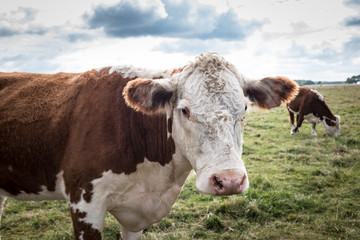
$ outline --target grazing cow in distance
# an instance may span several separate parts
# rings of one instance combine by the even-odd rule
[[[333,115],[329,108],[325,102],[323,97],[318,91],[311,89],[307,87],[300,87],[299,92],[295,98],[291,102],[287,103],[287,108],[289,112],[291,125],[292,125],[291,134],[292,135],[299,131],[299,127],[300,128],[304,119],[308,120],[312,124],[312,128],[311,135],[316,136],[315,126],[319,123],[323,123],[324,126],[328,134],[332,136],[340,136],[340,117],[336,115]],[[296,116],[297,123],[295,127],[294,123],[294,114],[298,115]]]
[[[166,216],[175,202],[191,169],[196,171],[196,187],[199,192],[214,195],[242,194],[249,186],[248,176],[242,159],[243,129],[247,101],[266,109],[276,107],[290,100],[297,92],[297,84],[284,77],[267,78],[257,81],[250,81],[238,73],[234,66],[215,53],[204,53],[197,57],[196,61],[174,71],[154,72],[128,66],[104,68],[77,74],[60,73],[56,74],[0,73],[0,210],[6,197],[22,200],[47,200],[64,199],[68,202],[72,219],[75,239],[101,239],[106,211],[110,212],[122,226],[123,239],[140,239],[143,230]]]

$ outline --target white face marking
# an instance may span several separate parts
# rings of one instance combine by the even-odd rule
[[[19,194],[15,196],[9,194],[9,193],[5,191],[0,189],[0,196],[6,196],[19,200],[28,201],[32,201],[53,200],[63,200],[65,195],[65,188],[63,176],[63,172],[62,171],[57,175],[56,186],[55,191],[49,191],[46,186],[41,186],[42,191],[36,194],[23,192],[23,191]]]
[[[174,111],[173,137],[176,143],[176,147],[190,162],[197,173],[196,186],[198,190],[205,193],[214,194],[214,190],[209,181],[212,175],[225,170],[229,170],[237,173],[240,175],[247,175],[244,163],[241,158],[243,139],[242,135],[245,115],[245,107],[248,100],[245,97],[236,73],[232,72],[232,68],[228,69],[225,63],[222,68],[214,71],[214,76],[209,76],[213,73],[204,71],[198,70],[200,67],[196,65],[195,71],[193,66],[186,67],[181,73],[176,76],[178,82],[177,89],[177,102]],[[189,117],[185,116],[182,110],[185,106],[189,111]],[[248,187],[248,182],[246,178],[246,186],[244,190]]]
[[[322,122],[327,132],[330,136],[340,136],[340,118],[338,116],[334,116],[336,117],[335,125],[333,126],[331,126],[327,124],[325,118]]]

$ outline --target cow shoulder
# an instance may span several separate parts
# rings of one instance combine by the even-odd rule
[[[123,96],[123,92],[126,85],[134,82],[133,77],[127,78],[120,72],[101,69],[90,71],[81,75],[76,81],[80,83],[81,90],[76,98],[76,103],[73,109],[71,128],[64,160],[64,173],[66,193],[70,195],[73,202],[77,202],[83,199],[88,202],[92,199],[93,189],[92,180],[101,177],[104,172],[111,171],[112,173],[130,175],[136,171],[138,164],[143,163],[145,159],[165,165],[171,161],[174,150],[173,139],[168,137],[167,119],[165,114],[146,115],[133,109],[126,104]],[[152,93],[157,97],[157,92]]]

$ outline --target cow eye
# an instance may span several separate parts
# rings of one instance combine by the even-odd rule
[[[246,104],[245,106],[245,111],[247,111],[247,107],[248,108]]]
[[[186,107],[184,108],[181,109],[181,110],[183,114],[186,118],[189,118],[190,116],[190,112],[188,108]]]

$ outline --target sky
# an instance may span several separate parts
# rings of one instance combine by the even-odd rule
[[[105,0],[30,0],[0,0],[0,72],[32,72],[45,73],[68,72],[81,72],[106,66],[129,65],[157,70],[177,68],[186,65],[202,52],[209,51],[216,52],[237,67],[238,71],[249,78],[256,79],[271,76],[286,76],[295,80],[332,81],[344,81],[349,77],[360,74],[360,0]]]

